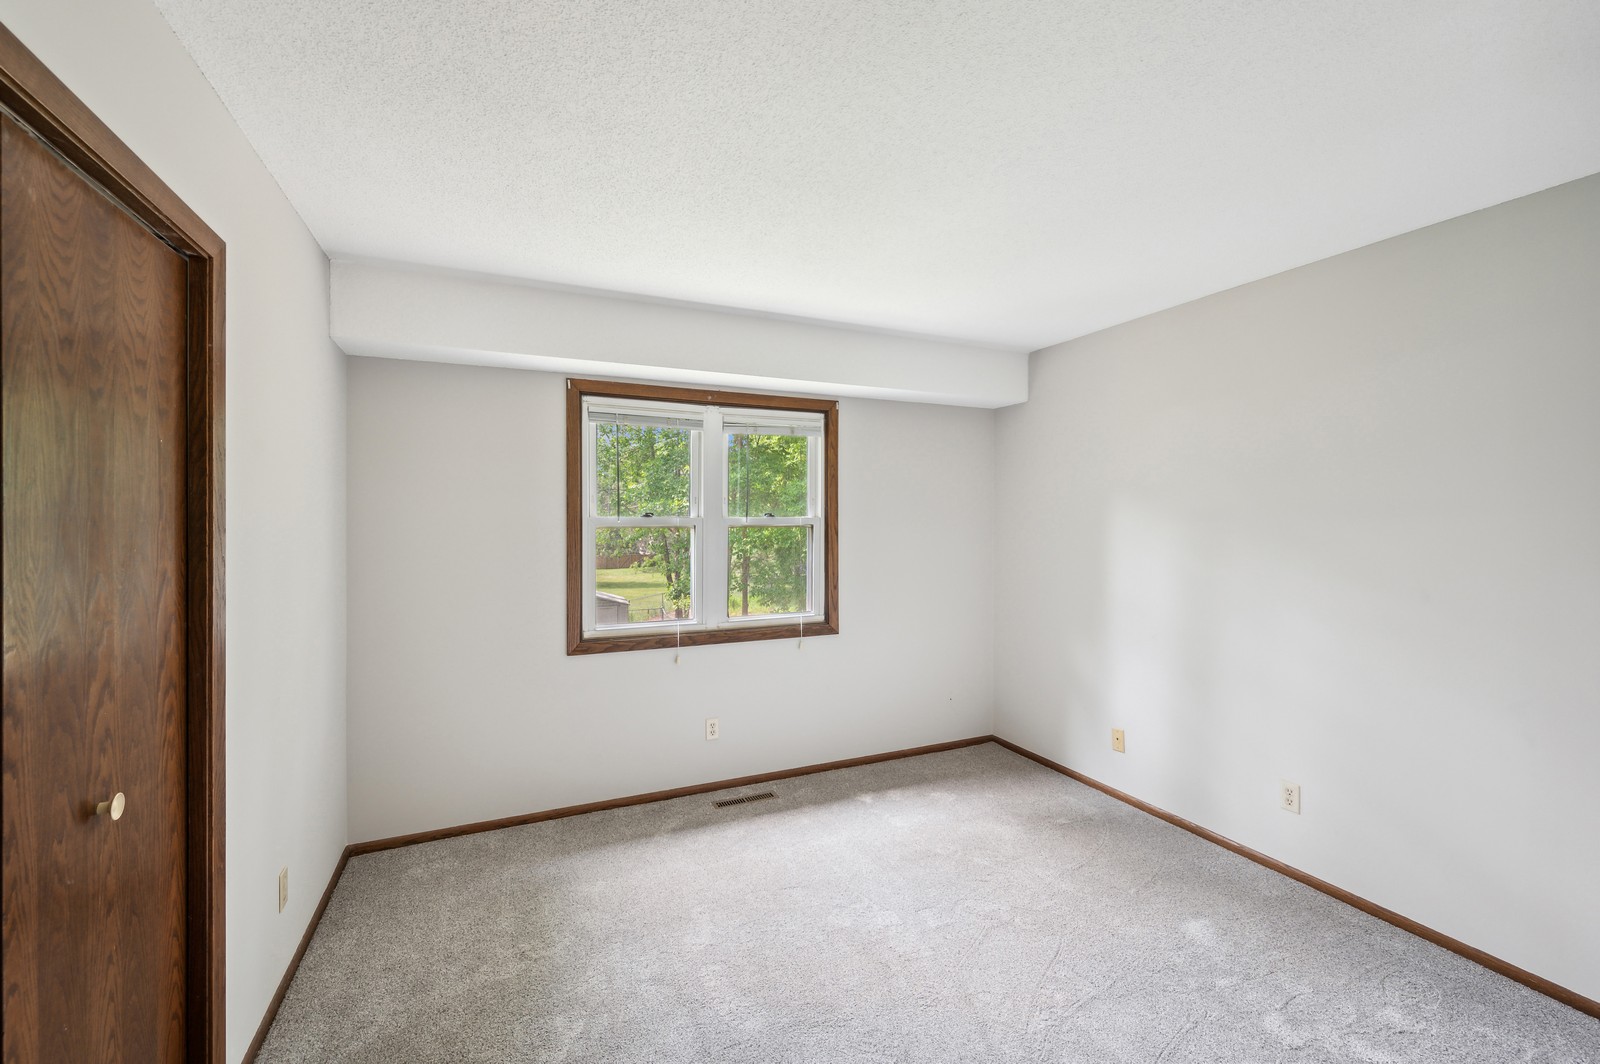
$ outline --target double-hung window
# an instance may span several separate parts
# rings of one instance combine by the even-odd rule
[[[572,380],[568,382],[568,652],[573,654],[831,634],[837,632],[837,404],[828,400]]]

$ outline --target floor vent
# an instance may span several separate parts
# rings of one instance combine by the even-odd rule
[[[717,808],[723,808],[745,804],[758,801],[777,798],[776,794],[770,791],[717,801],[712,804]]]

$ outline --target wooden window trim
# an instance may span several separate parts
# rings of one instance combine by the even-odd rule
[[[832,635],[839,634],[838,557],[838,406],[835,400],[571,378],[567,382],[567,654],[578,655]],[[584,534],[583,401],[587,397],[641,399],[724,406],[822,413],[824,421],[823,438],[823,616],[821,621],[780,625],[768,624],[679,632],[671,631],[629,635],[585,635],[583,630],[584,566]]]

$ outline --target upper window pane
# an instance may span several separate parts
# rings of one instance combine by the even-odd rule
[[[596,514],[603,516],[632,517],[645,516],[688,516],[689,510],[692,430],[623,424],[597,424],[595,453],[596,475]]]
[[[727,514],[731,517],[751,518],[770,517],[799,517],[808,515],[809,467],[809,436],[735,432],[728,435],[728,473]]]

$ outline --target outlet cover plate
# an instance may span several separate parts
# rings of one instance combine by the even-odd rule
[[[1280,805],[1283,810],[1297,815],[1301,814],[1301,793],[1299,784],[1284,780],[1280,780]]]

